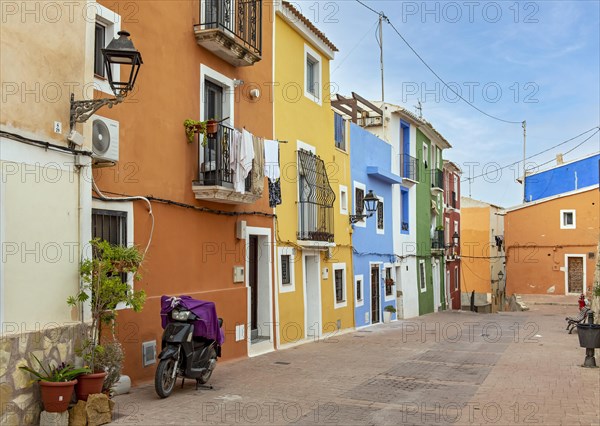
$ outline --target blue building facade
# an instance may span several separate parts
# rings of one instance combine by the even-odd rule
[[[384,321],[384,307],[390,305],[396,308],[396,281],[394,264],[396,260],[394,254],[392,192],[392,186],[401,183],[402,179],[391,172],[392,150],[390,145],[357,125],[350,123],[352,200],[351,214],[361,214],[362,199],[371,191],[379,198],[379,205],[376,214],[353,225],[353,252],[355,323],[356,327],[362,327]],[[395,312],[390,319],[396,319]]]
[[[599,184],[600,154],[596,154],[574,161],[553,167],[552,169],[528,175],[525,180],[525,198],[527,202],[533,201],[576,190]]]

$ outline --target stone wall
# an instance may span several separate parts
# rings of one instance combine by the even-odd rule
[[[59,326],[47,327],[37,331],[27,331],[0,336],[0,425],[32,425],[39,424],[39,416],[42,409],[39,387],[33,380],[32,375],[17,367],[26,365],[39,370],[39,366],[32,355],[36,356],[44,365],[48,363],[57,364],[62,362],[75,363],[75,356],[74,349],[81,341],[83,327],[81,323]],[[4,323],[4,330],[11,330],[12,323]],[[18,326],[14,324],[14,331],[19,330]]]

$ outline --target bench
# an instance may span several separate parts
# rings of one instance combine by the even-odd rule
[[[578,315],[574,317],[566,317],[567,324],[567,328],[566,328],[569,332],[569,334],[571,334],[573,329],[575,328],[577,324],[583,323],[586,319],[591,309],[587,307],[583,307],[580,311]]]

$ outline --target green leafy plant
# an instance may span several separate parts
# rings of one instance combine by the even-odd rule
[[[103,387],[103,392],[110,392],[120,377],[124,358],[124,353],[121,345],[117,340],[113,340],[102,345],[102,350],[97,352],[95,362],[96,367],[107,372],[107,376],[104,380]]]
[[[82,356],[93,372],[99,371],[95,361],[101,355],[105,349],[102,345],[102,333],[103,327],[108,327],[114,339],[114,321],[117,315],[116,308],[118,304],[124,304],[136,312],[141,311],[145,302],[146,296],[144,290],[134,291],[122,277],[127,274],[132,274],[134,280],[139,280],[141,277],[138,271],[142,261],[142,256],[137,248],[114,245],[99,239],[91,240],[93,254],[92,258],[84,260],[81,264],[80,273],[83,283],[79,293],[68,298],[67,303],[71,306],[79,306],[90,301],[92,325],[87,329],[86,335],[77,353]]]
[[[599,283],[595,285],[593,289],[593,295],[599,297],[600,297],[600,283]]]
[[[92,372],[89,368],[76,368],[70,364],[64,362],[54,366],[49,365],[45,366],[42,363],[33,353],[33,357],[39,365],[41,371],[37,371],[27,366],[20,366],[19,368],[30,373],[38,379],[33,381],[62,382],[68,382],[74,380],[78,375],[85,374]]]
[[[186,119],[183,123],[188,140],[188,143],[193,143],[194,141],[195,134],[199,133],[203,135],[203,140],[202,145],[205,146],[207,142],[206,125],[207,121],[199,121],[190,119]]]
[[[398,312],[397,311],[395,307],[391,305],[387,305],[384,307],[384,311],[394,313]]]

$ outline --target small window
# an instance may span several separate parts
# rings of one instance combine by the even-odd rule
[[[576,227],[576,211],[574,210],[561,210],[560,214],[561,216],[561,224],[560,228],[563,229],[575,229]]]
[[[379,233],[383,233],[384,229],[384,204],[383,199],[380,198],[378,203],[377,204],[377,232]]]
[[[392,278],[392,268],[390,267],[386,267],[385,270],[385,295],[388,296],[392,296],[393,294],[393,290],[394,282]]]
[[[316,97],[320,96],[319,95],[318,90],[318,61],[311,57],[307,55],[306,62],[306,78],[307,76],[306,85],[306,91]]]
[[[362,301],[363,299],[362,289],[363,285],[362,279],[356,279],[356,297],[357,301]]]
[[[455,267],[454,272],[454,289],[457,290],[459,289],[459,268],[457,267]]]
[[[127,212],[123,211],[104,210],[98,209],[92,209],[92,238],[98,238],[108,242],[113,245],[127,246]]]
[[[342,308],[347,306],[346,275],[346,263],[335,263],[332,265],[333,273],[334,295],[335,299],[334,308]]]
[[[345,138],[345,121],[341,115],[337,113],[334,113],[334,126],[335,142],[335,146],[340,149],[344,150],[346,149]]]
[[[348,213],[348,200],[347,187],[342,185],[340,185],[340,213],[343,214],[347,215]]]
[[[105,46],[106,34],[106,27],[99,23],[95,23],[95,39],[94,62],[94,74],[100,77],[105,77],[105,71],[102,50]]]
[[[281,273],[282,285],[290,285],[291,283],[290,264],[291,256],[289,255],[281,255]]]
[[[409,234],[409,194],[408,189],[401,188],[401,234]]]
[[[355,188],[355,214],[358,215],[362,215],[364,210],[364,189],[360,188]]]
[[[426,291],[426,283],[425,266],[425,262],[424,260],[420,260],[419,265],[419,283],[421,293]]]
[[[427,168],[428,168],[428,146],[425,144],[423,144],[423,159],[424,167]]]

